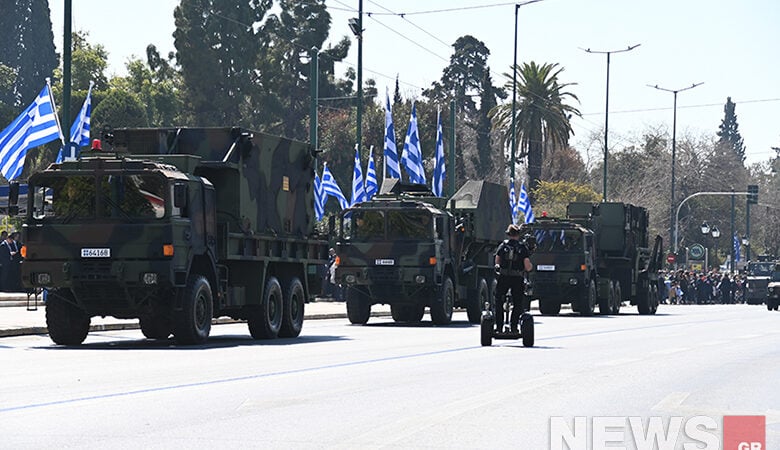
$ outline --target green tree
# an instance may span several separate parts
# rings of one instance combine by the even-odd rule
[[[15,77],[13,88],[0,90],[0,103],[13,107],[25,106],[31,102],[44,85],[46,77],[50,77],[58,62],[58,56],[55,50],[48,0],[3,0],[0,18],[0,63],[13,70]]]
[[[568,145],[569,137],[574,134],[570,121],[572,115],[581,116],[577,108],[566,103],[568,99],[578,101],[577,95],[565,90],[576,83],[561,83],[559,77],[564,68],[559,68],[557,63],[553,64],[546,63],[541,65],[531,62],[513,68],[518,74],[517,92],[518,100],[516,112],[516,128],[515,132],[519,150],[518,158],[527,157],[528,184],[533,190],[540,180],[546,144],[562,147]],[[512,104],[504,104],[496,107],[491,113],[494,130],[499,131],[505,144],[511,140]],[[507,91],[513,89],[511,80],[506,87]]]
[[[559,181],[549,182],[540,180],[537,187],[532,190],[536,200],[532,207],[535,209],[535,215],[540,215],[543,210],[554,217],[566,217],[566,206],[571,202],[595,202],[599,201],[600,197],[591,186],[567,181]]]
[[[735,112],[735,103],[732,102],[731,97],[727,97],[727,101],[724,107],[724,117],[720,125],[717,134],[719,138],[718,144],[732,150],[738,156],[740,163],[744,164],[745,158],[745,148],[743,139],[739,132],[737,120],[737,116]]]
[[[98,105],[93,109],[91,127],[92,130],[99,130],[106,127],[110,128],[131,127],[144,127],[148,126],[146,111],[143,105],[136,95],[122,89],[113,88],[109,91]]]

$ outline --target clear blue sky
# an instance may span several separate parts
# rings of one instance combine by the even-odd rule
[[[777,46],[780,41],[780,3],[775,0],[654,0],[546,0],[519,8],[518,62],[558,63],[565,68],[561,80],[578,84],[570,89],[579,97],[583,119],[574,119],[575,137],[573,143],[582,151],[593,133],[603,134],[606,74],[606,56],[589,54],[580,49],[614,50],[641,43],[634,51],[612,55],[610,70],[610,148],[617,149],[648,127],[672,126],[673,94],[650,88],[648,84],[675,90],[700,82],[705,84],[678,95],[677,135],[715,133],[723,115],[723,105],[729,95],[735,101],[739,127],[746,144],[748,163],[767,160],[775,154],[770,148],[780,146],[780,65]],[[469,34],[483,41],[491,51],[490,64],[496,84],[503,84],[512,62],[514,27],[514,3],[497,0],[364,0],[364,78],[375,78],[381,93],[387,85],[392,91],[396,74],[400,76],[402,92],[407,96],[414,96],[440,78],[452,52],[451,45],[459,36]],[[130,2],[95,0],[73,1],[73,29],[89,31],[91,42],[104,45],[110,54],[110,74],[122,74],[129,55],[144,56],[146,44],[153,43],[162,51],[174,50],[172,41],[174,0],[137,0]],[[357,15],[358,0],[326,0],[333,18],[331,37],[351,36],[346,20]],[[61,53],[63,0],[50,0],[57,47]],[[481,6],[481,8],[422,14],[414,12]],[[357,65],[356,43],[347,59],[348,64]],[[384,13],[407,13],[404,17]],[[591,158],[598,159],[602,156],[591,152]]]

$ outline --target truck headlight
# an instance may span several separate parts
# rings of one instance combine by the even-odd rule
[[[421,284],[425,283],[426,279],[427,278],[423,275],[416,275],[415,277],[415,281],[417,284]]]
[[[35,278],[36,284],[41,285],[47,285],[51,283],[51,276],[49,273],[43,272],[41,273],[37,273]]]
[[[578,279],[576,278],[570,278],[569,280],[569,284],[573,286],[577,285],[578,283]]]
[[[345,281],[349,284],[354,284],[356,281],[356,276],[353,274],[347,274],[345,277]]]
[[[143,283],[147,285],[150,285],[157,284],[158,280],[158,278],[157,273],[144,273],[143,276]]]

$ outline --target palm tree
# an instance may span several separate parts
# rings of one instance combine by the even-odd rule
[[[541,176],[542,162],[544,157],[547,143],[556,146],[568,146],[569,137],[574,134],[570,122],[571,115],[582,116],[578,109],[563,102],[568,99],[578,100],[577,96],[565,89],[577,83],[559,83],[558,76],[564,70],[556,64],[545,63],[541,65],[531,62],[515,67],[518,77],[516,89],[518,97],[515,132],[519,151],[515,158],[528,157],[528,188],[535,189]],[[493,130],[501,134],[504,146],[511,141],[512,103],[496,106],[491,112]],[[504,88],[510,92],[513,87],[510,75],[506,75],[510,80]]]

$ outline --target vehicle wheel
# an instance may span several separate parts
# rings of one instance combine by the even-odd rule
[[[351,287],[347,287],[346,292],[346,301],[347,315],[350,323],[363,325],[369,321],[371,306],[367,298],[359,291],[355,288]]]
[[[304,318],[304,311],[305,295],[303,286],[301,282],[297,277],[293,277],[290,281],[287,287],[283,292],[283,300],[282,321],[278,335],[279,337],[290,338],[299,336],[302,329]]]
[[[495,295],[497,287],[497,279],[493,278],[488,281],[488,286],[489,288],[488,293],[489,301],[494,308],[495,299]],[[495,308],[492,309],[495,311]]]
[[[579,313],[584,316],[592,316],[595,310],[596,298],[596,290],[594,280],[590,280],[587,291],[581,294],[578,310]]]
[[[650,314],[652,315],[656,314],[659,305],[658,296],[657,286],[654,284],[649,287],[648,295],[650,299],[649,301],[650,305]]]
[[[467,314],[469,322],[473,324],[480,323],[482,310],[486,302],[489,301],[489,290],[487,281],[483,278],[480,278],[475,298],[469,299],[469,303],[467,306]]]
[[[560,314],[561,304],[558,300],[546,300],[539,299],[539,308],[542,315],[550,315],[554,316]]]
[[[608,289],[607,296],[602,298],[598,298],[599,310],[599,315],[610,315],[612,308],[613,303],[614,305],[614,284],[610,281]]]
[[[614,298],[615,302],[614,302],[612,310],[612,314],[617,315],[619,314],[621,306],[623,300],[621,287],[620,282],[615,282],[614,287],[614,294],[615,292]]]
[[[768,300],[766,304],[767,306],[768,311],[772,311],[773,309],[773,305],[771,301],[772,300]]]
[[[652,300],[648,297],[651,291],[648,285],[647,287],[638,286],[637,304],[637,308],[640,315],[646,315],[651,314],[651,302]]]
[[[454,288],[451,279],[446,275],[441,287],[439,298],[432,303],[430,308],[431,316],[433,323],[437,325],[446,325],[451,323],[454,304]]]
[[[525,313],[520,317],[520,330],[522,338],[522,342],[524,347],[533,347],[535,338],[534,333],[534,323],[533,316],[529,314]]]
[[[481,346],[491,346],[492,344],[493,329],[495,325],[493,317],[483,318],[482,317],[480,325]]]
[[[139,326],[144,336],[149,339],[164,340],[169,338],[172,333],[173,327],[171,319],[159,313],[144,315],[139,318]]]
[[[182,310],[174,311],[173,330],[175,341],[179,344],[200,344],[206,341],[209,335],[213,313],[213,302],[212,293],[209,282],[205,277],[198,275],[190,275],[186,287],[181,291],[182,299]]]
[[[283,318],[284,301],[280,283],[276,277],[271,276],[267,281],[264,289],[260,307],[255,309],[250,315],[248,319],[248,325],[251,336],[255,339],[275,339],[279,334]]]
[[[59,289],[49,293],[46,304],[46,321],[49,335],[53,342],[60,345],[77,345],[82,343],[85,339],[89,331],[90,323],[90,317],[73,303],[73,295],[69,290],[63,289]]]
[[[395,322],[419,322],[422,317],[421,313],[417,318],[420,308],[416,305],[403,304],[401,305],[391,305],[391,313],[392,317]]]

